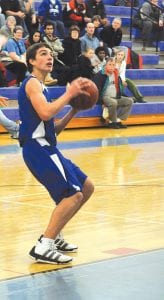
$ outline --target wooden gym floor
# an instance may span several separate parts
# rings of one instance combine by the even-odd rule
[[[29,299],[102,300],[106,299],[113,300],[164,300],[164,159],[164,125],[158,125],[148,126],[130,126],[125,130],[113,130],[104,128],[94,129],[67,129],[58,137],[59,147],[63,153],[81,167],[89,176],[95,184],[95,192],[90,200],[65,228],[64,235],[67,240],[78,244],[79,250],[77,254],[73,254],[74,260],[70,266],[56,266],[45,264],[34,264],[27,255],[29,251],[46,226],[53,207],[53,203],[47,192],[32,176],[24,164],[18,142],[11,139],[8,134],[0,134],[0,214],[1,226],[0,247],[1,251],[0,260],[0,291],[1,299]]]

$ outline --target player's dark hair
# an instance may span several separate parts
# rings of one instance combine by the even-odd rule
[[[44,43],[36,43],[34,44],[29,47],[28,48],[26,54],[26,59],[28,71],[31,73],[33,71],[33,67],[30,63],[30,61],[29,63],[30,59],[35,59],[36,55],[36,54],[38,50],[39,49],[45,47],[43,48],[47,48],[51,50],[52,50],[50,46],[48,44]]]

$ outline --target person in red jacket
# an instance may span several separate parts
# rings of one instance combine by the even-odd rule
[[[87,17],[85,1],[83,0],[70,0],[65,6],[63,10],[63,21],[66,27],[69,27],[73,25],[78,25],[81,30],[85,28],[86,23],[91,22],[91,18]]]
[[[97,86],[100,93],[100,102],[105,110],[107,110],[107,113],[105,119],[105,123],[107,127],[114,129],[120,129],[128,127],[124,124],[122,124],[122,120],[126,120],[130,114],[133,103],[133,99],[129,97],[126,97],[122,96],[122,95],[119,83],[119,74],[117,69],[116,68],[115,59],[111,56],[107,61],[105,66],[102,70],[95,74],[93,80]],[[103,110],[102,118],[104,119],[104,112]]]

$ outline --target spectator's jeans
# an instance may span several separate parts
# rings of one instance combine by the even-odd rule
[[[11,134],[12,134],[17,131],[19,130],[19,125],[15,122],[7,118],[1,110],[0,111],[0,124],[4,126],[7,131]]]

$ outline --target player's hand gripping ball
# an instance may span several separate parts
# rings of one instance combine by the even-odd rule
[[[95,83],[88,79],[89,83],[90,83],[89,86],[86,91],[89,95],[81,94],[77,96],[70,101],[70,105],[74,108],[78,109],[79,110],[86,110],[91,108],[95,105],[98,100],[99,94],[97,86],[96,87]]]

